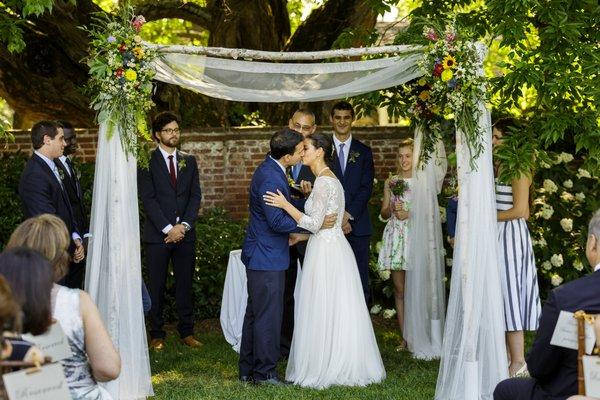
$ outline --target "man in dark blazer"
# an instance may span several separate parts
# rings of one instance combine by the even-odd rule
[[[334,131],[333,140],[335,151],[333,163],[334,172],[342,184],[345,196],[345,212],[342,228],[353,250],[357,263],[366,302],[368,303],[370,297],[369,280],[368,281],[370,239],[372,232],[372,226],[368,208],[368,203],[372,193],[374,176],[374,163],[371,148],[353,137],[351,133],[352,124],[355,114],[352,106],[344,100],[335,104],[331,110],[330,119]]]
[[[143,235],[149,279],[148,285],[152,306],[150,310],[150,348],[158,352],[164,348],[166,334],[163,328],[163,312],[168,266],[172,262],[175,279],[175,297],[178,315],[178,331],[182,341],[187,346],[196,348],[202,345],[193,335],[194,324],[193,315],[192,284],[195,261],[195,245],[196,239],[195,224],[201,203],[201,193],[197,163],[195,157],[176,150],[180,140],[179,117],[170,112],[162,112],[155,117],[152,124],[153,137],[158,143],[157,148],[151,153],[149,169],[138,168],[138,189],[145,213],[145,220]]]
[[[53,121],[40,121],[31,128],[31,138],[34,151],[21,176],[19,186],[19,194],[22,201],[25,217],[29,218],[41,214],[47,213],[55,215],[62,219],[69,231],[72,241],[69,250],[75,263],[80,263],[84,257],[84,248],[82,244],[82,236],[75,220],[69,199],[61,179],[60,172],[54,160],[63,155],[65,143],[63,130]]]
[[[281,385],[276,368],[280,355],[280,337],[282,322],[285,271],[289,266],[289,234],[297,230],[297,222],[282,209],[267,205],[262,197],[268,191],[276,193],[280,191],[290,200],[290,189],[285,169],[300,162],[304,151],[301,133],[286,128],[275,133],[270,140],[270,153],[254,172],[250,186],[249,201],[250,219],[247,228],[241,258],[246,268],[248,296],[243,326],[239,362],[239,377],[241,381]]]
[[[531,349],[526,359],[528,368],[531,378],[526,379],[518,378],[507,379],[499,383],[494,392],[494,400],[563,400],[578,393],[577,378],[577,351],[555,346],[550,343],[560,312],[565,311],[574,312],[581,310],[591,314],[600,314],[600,210],[597,210],[590,221],[586,249],[586,257],[594,270],[592,274],[572,281],[552,290],[543,308],[536,337]]]
[[[70,157],[76,153],[78,149],[77,138],[73,127],[68,121],[56,121],[58,125],[63,129],[64,138],[66,145],[62,156],[58,157],[54,161],[59,171],[63,185],[69,199],[73,213],[73,217],[81,233],[85,247],[89,236],[87,215],[83,200],[83,192],[79,180],[78,172]],[[71,288],[76,288],[83,289],[83,284],[85,272],[85,259],[79,263],[71,262],[67,274],[64,278],[64,285]]]
[[[294,327],[294,311],[295,307],[294,294],[298,269],[298,262],[302,264],[306,248],[307,241],[301,241],[289,247],[290,253],[290,262],[289,267],[286,272],[285,281],[283,319],[281,334],[281,353],[282,357],[287,357],[290,350]],[[303,212],[306,199],[311,190],[314,183],[315,177],[309,167],[304,165],[300,162],[289,168],[289,177],[294,181],[296,188],[300,188],[303,193],[296,192],[291,194],[294,206]],[[289,128],[300,133],[305,137],[315,132],[317,127],[315,123],[315,116],[313,112],[305,108],[300,108],[293,114],[288,123]]]

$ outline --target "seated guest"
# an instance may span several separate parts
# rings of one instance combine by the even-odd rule
[[[594,269],[594,273],[565,284],[551,291],[542,311],[539,328],[534,342],[526,360],[531,378],[526,379],[514,378],[505,380],[499,383],[494,392],[494,400],[540,400],[544,399],[563,400],[577,393],[577,351],[551,345],[550,343],[560,311],[576,312],[583,309],[586,313],[595,314],[600,313],[600,210],[597,210],[592,218],[590,223],[586,248],[586,256],[590,264]]]
[[[114,380],[119,376],[121,365],[120,358],[102,321],[97,308],[87,293],[78,289],[72,289],[54,284],[52,290],[53,318],[60,323],[68,339],[73,356],[61,361],[69,387],[72,399],[112,399],[109,393],[96,383]],[[63,278],[70,261],[68,251],[70,239],[66,226],[60,218],[49,214],[43,214],[24,221],[11,235],[7,247],[29,247],[38,251],[51,261],[54,271],[54,280],[57,281]]]
[[[17,333],[21,331],[21,310],[18,303],[13,297],[12,292],[8,283],[4,277],[0,274],[0,360],[32,362],[37,362],[41,363],[43,360],[43,355],[41,351],[31,343],[20,338]],[[0,264],[7,262],[11,262],[10,257],[15,258],[18,262],[18,256],[16,257],[9,251],[0,255]],[[41,262],[48,263],[41,255],[34,254],[34,258],[38,258]],[[48,314],[44,319],[44,325],[49,322]],[[26,262],[31,262],[28,256]],[[34,252],[30,250],[25,250],[28,252]]]

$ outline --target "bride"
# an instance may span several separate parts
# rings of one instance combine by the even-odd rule
[[[311,168],[316,177],[313,190],[305,204],[305,214],[296,209],[281,193],[266,192],[264,199],[268,205],[282,208],[298,222],[298,226],[313,233],[313,235],[293,235],[290,240],[308,240],[301,278],[298,283],[296,305],[295,327],[285,379],[301,386],[322,389],[333,385],[362,386],[382,381],[386,375],[365,301],[355,258],[351,248],[341,229],[345,206],[343,187],[327,165],[332,159],[332,139],[324,134],[308,135],[304,142],[303,163]],[[320,230],[324,215],[337,213],[338,218],[334,228]]]

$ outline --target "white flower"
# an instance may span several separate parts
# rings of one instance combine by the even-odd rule
[[[575,195],[576,199],[580,201],[584,201],[586,197],[584,193],[580,192]]]
[[[573,155],[570,154],[565,152],[562,152],[559,156],[559,158],[562,162],[567,163],[571,162],[574,158]]]
[[[562,266],[564,261],[563,262],[563,258],[562,254],[553,254],[550,261],[553,266],[558,267]]]
[[[577,270],[578,271],[582,271],[584,267],[583,263],[579,260],[577,260],[573,262],[573,268]]]
[[[537,243],[540,248],[545,248],[547,245],[547,243],[544,237],[541,237],[539,241]]]
[[[585,177],[586,178],[591,178],[591,174],[586,170],[582,168],[579,168],[576,176],[579,178]]]
[[[543,187],[547,193],[553,193],[557,191],[558,189],[557,185],[551,180],[549,179],[545,179],[543,183]]]
[[[396,314],[396,310],[394,309],[387,309],[383,311],[383,316],[385,319],[389,319],[395,316]]]
[[[567,232],[571,232],[573,228],[573,220],[569,218],[564,218],[560,220],[560,224],[564,231]]]
[[[381,305],[377,304],[370,309],[370,313],[374,315],[375,315],[381,312],[382,308]]]
[[[375,184],[379,183],[378,182],[377,178],[374,178],[373,183]]]
[[[380,270],[378,273],[380,277],[384,281],[389,279],[391,274],[390,270]]]
[[[569,189],[573,187],[573,183],[571,179],[569,179],[565,181],[564,180],[563,185],[564,187]]]
[[[451,267],[452,267],[453,263],[453,259],[451,258],[446,258],[446,266]]]
[[[547,220],[551,218],[554,212],[554,211],[553,207],[547,204],[543,204],[541,208],[541,210],[536,213],[536,217],[541,217]]]
[[[550,261],[544,261],[541,265],[542,268],[546,270],[548,270],[552,269],[552,265]]]
[[[441,252],[443,256],[446,256],[447,253],[445,248],[443,247],[442,246]]]
[[[441,209],[440,207],[440,218],[442,223],[446,223],[447,220],[446,209],[442,207]]]
[[[545,169],[549,169],[551,166],[551,165],[543,161],[540,162],[540,167]]]
[[[558,286],[563,282],[563,278],[561,277],[557,274],[553,274],[551,277],[551,282],[553,286]]]
[[[563,191],[561,195],[561,199],[566,202],[570,202],[575,200],[574,196],[570,193],[566,191]]]
[[[382,241],[378,241],[375,246],[375,249],[377,253],[380,253],[381,249],[383,244]]]

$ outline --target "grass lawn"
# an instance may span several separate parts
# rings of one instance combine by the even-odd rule
[[[387,379],[382,383],[363,388],[335,387],[320,391],[291,386],[281,388],[244,385],[238,381],[237,363],[238,357],[225,340],[220,330],[218,320],[203,321],[197,328],[198,337],[204,344],[203,348],[196,350],[188,348],[179,343],[177,334],[171,330],[168,336],[166,349],[159,353],[151,353],[152,380],[156,396],[153,399],[254,399],[363,399],[426,400],[433,399],[439,363],[413,360],[407,352],[395,352],[399,337],[394,325],[394,320],[385,320],[375,317],[374,322],[379,346],[387,373]],[[285,363],[280,362],[280,375],[284,377]]]

